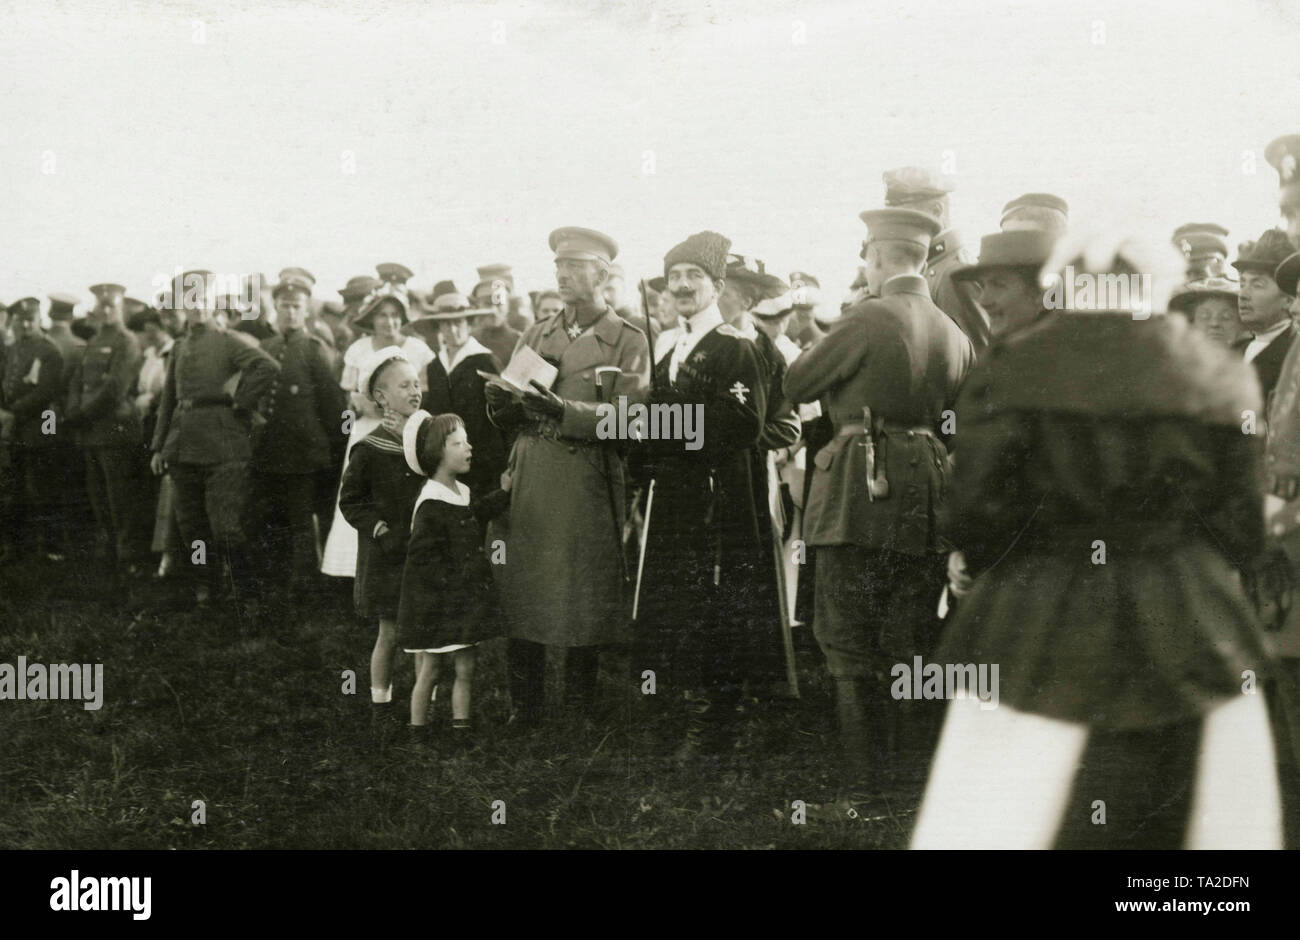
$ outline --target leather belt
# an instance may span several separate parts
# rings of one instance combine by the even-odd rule
[[[180,399],[175,407],[178,412],[184,412],[198,408],[209,407],[233,407],[233,399],[228,395],[223,394],[214,396],[198,396]]]

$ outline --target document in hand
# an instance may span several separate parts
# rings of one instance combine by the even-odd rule
[[[529,382],[534,380],[544,387],[550,389],[558,375],[557,367],[549,363],[530,347],[523,345],[516,351],[503,373],[499,375],[478,371],[478,375],[489,383],[502,388],[517,396],[526,391],[534,392]]]

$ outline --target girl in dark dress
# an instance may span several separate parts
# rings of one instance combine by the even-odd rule
[[[411,699],[411,726],[423,728],[438,670],[438,654],[453,654],[455,677],[452,693],[453,731],[458,737],[469,735],[470,696],[476,643],[499,633],[492,628],[492,575],[484,547],[484,524],[508,506],[509,476],[502,474],[501,487],[482,499],[471,501],[470,488],[456,479],[470,470],[472,450],[462,421],[455,413],[432,416],[420,410],[407,421],[402,438],[408,468],[428,477],[416,501],[402,579],[398,624],[398,641],[406,652],[415,654],[416,680]]]
[[[421,391],[416,370],[397,346],[378,350],[364,363],[359,386],[378,406],[385,422],[356,443],[342,479],[338,505],[346,521],[357,530],[358,540],[354,600],[359,615],[368,621],[378,620],[378,634],[370,661],[371,702],[385,714],[391,714],[391,664],[396,645],[396,623],[402,574],[412,511],[424,480],[406,465],[399,429],[406,418],[419,408]]]

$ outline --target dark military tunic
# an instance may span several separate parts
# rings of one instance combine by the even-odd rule
[[[56,528],[50,510],[57,500],[53,486],[61,470],[54,444],[73,435],[68,430],[59,438],[57,419],[49,428],[56,433],[42,434],[45,412],[60,410],[59,396],[63,387],[61,355],[55,345],[39,334],[29,335],[0,350],[0,408],[13,413],[15,420],[11,438],[0,444],[0,523],[4,528],[0,541],[6,542],[19,533],[28,543],[38,543],[55,533],[48,530]]]
[[[153,441],[153,451],[162,453],[167,462],[211,465],[232,461],[246,461],[250,458],[249,428],[235,415],[233,409],[250,414],[273,381],[279,365],[247,335],[200,324],[190,326],[185,335],[176,341],[170,360]],[[242,374],[233,400],[225,391],[225,384],[235,375]]]
[[[341,457],[346,438],[342,431],[343,412],[347,406],[345,393],[333,378],[328,352],[322,340],[302,330],[290,330],[265,339],[261,348],[281,365],[261,403],[261,411],[267,423],[257,432],[253,457],[256,471],[277,474],[308,474],[331,464],[336,456]]]
[[[11,444],[33,446],[48,445],[55,440],[55,434],[41,434],[42,414],[48,409],[61,410],[60,393],[66,383],[61,356],[57,347],[44,336],[38,334],[25,336],[3,350],[3,360],[0,364],[0,408],[14,413],[15,423]]]
[[[952,274],[971,264],[959,235],[954,229],[948,229],[936,236],[931,243],[925,274],[930,294],[935,304],[949,316],[962,330],[978,353],[989,344],[991,334],[987,319],[968,293],[971,288],[954,280]]]

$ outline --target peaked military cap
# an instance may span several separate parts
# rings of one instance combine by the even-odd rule
[[[361,275],[350,278],[344,288],[337,291],[346,301],[365,299],[381,282],[375,278],[367,275]]]
[[[913,209],[900,207],[880,208],[859,213],[859,217],[868,227],[867,242],[893,240],[913,242],[928,249],[932,238],[940,232],[940,223],[932,215]]]
[[[413,272],[405,266],[395,263],[383,263],[375,266],[381,281],[392,284],[403,285],[413,276]]]
[[[556,229],[549,236],[548,243],[557,259],[597,260],[609,265],[617,255],[618,247],[614,239],[593,229],[569,226]]]
[[[65,321],[74,319],[74,309],[80,301],[75,295],[57,292],[47,295],[50,301],[49,316],[52,321]]]
[[[916,166],[908,166],[887,170],[882,174],[885,187],[885,205],[891,207],[905,206],[919,202],[931,201],[943,197],[952,192],[955,187],[950,180],[927,168]]]
[[[315,283],[315,278],[311,273],[300,267],[291,267],[280,270],[279,281],[272,291],[272,298],[276,297],[282,292],[287,291],[300,292],[310,296]]]

